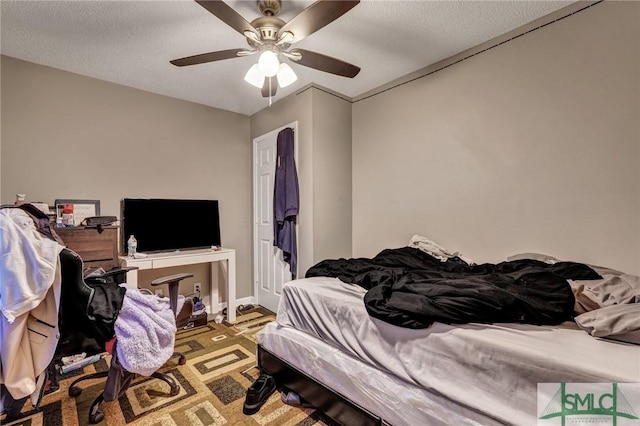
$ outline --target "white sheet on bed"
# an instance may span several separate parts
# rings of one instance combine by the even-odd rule
[[[268,350],[282,359],[333,390],[394,426],[500,426],[498,422],[486,416],[461,407],[454,402],[405,381],[389,373],[379,370],[308,334],[290,327],[271,322],[256,335],[258,342]]]
[[[469,324],[454,326],[437,323],[428,329],[416,330],[400,328],[368,316],[362,300],[365,290],[357,286],[345,284],[334,278],[311,278],[292,281],[284,285],[277,316],[278,324],[301,330],[370,365],[391,373],[400,379],[439,394],[465,407],[487,414],[501,422],[512,424],[535,424],[537,383],[640,382],[640,347],[599,340],[590,336],[571,322],[556,326],[537,326],[521,324]]]

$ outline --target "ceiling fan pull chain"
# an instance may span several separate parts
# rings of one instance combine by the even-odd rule
[[[272,78],[270,77],[268,77],[269,85],[269,107],[271,107],[272,103],[272,88],[271,86],[272,82]]]

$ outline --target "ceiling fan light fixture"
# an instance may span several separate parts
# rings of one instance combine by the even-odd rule
[[[244,77],[245,81],[261,90],[263,97],[271,97],[275,95],[277,87],[286,87],[297,81],[297,76],[289,65],[281,64],[279,59],[280,55],[301,65],[321,71],[345,77],[353,78],[359,73],[360,68],[335,58],[303,49],[290,49],[291,44],[299,42],[332,22],[356,6],[362,0],[322,1],[318,0],[286,22],[276,17],[280,9],[282,0],[257,0],[258,8],[262,16],[249,22],[223,0],[212,1],[196,0],[196,2],[213,15],[244,36],[249,47],[244,49],[230,49],[194,55],[170,61],[175,66],[195,65],[258,54],[258,60],[246,73]]]
[[[263,87],[265,78],[264,74],[260,70],[257,64],[254,64],[247,72],[244,78],[246,82],[260,89]]]
[[[259,36],[253,31],[247,30],[246,30],[242,32],[245,36],[245,37],[255,42],[260,43],[261,43]]]
[[[276,43],[279,46],[283,44],[290,44],[293,42],[294,38],[294,34],[289,31],[285,31],[279,35],[279,37]]]
[[[291,67],[287,64],[281,62],[277,75],[277,80],[280,87],[283,88],[288,86],[293,83],[297,80],[297,76]]]
[[[279,70],[280,64],[278,60],[278,55],[274,51],[270,50],[264,50],[260,55],[258,62],[258,68],[264,76],[268,77],[272,77],[276,75]]]

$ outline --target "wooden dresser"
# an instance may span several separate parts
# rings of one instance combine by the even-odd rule
[[[118,226],[104,226],[101,233],[95,228],[80,227],[54,228],[55,231],[64,242],[67,247],[78,254],[83,260],[85,269],[101,267],[107,271],[115,267],[119,267],[118,252]]]

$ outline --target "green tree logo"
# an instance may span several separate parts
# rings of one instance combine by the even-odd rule
[[[558,389],[545,408],[538,419],[543,420],[559,417],[561,420],[561,425],[565,426],[567,418],[571,418],[573,423],[580,421],[587,423],[602,423],[607,422],[617,426],[618,418],[624,418],[634,420],[640,420],[631,405],[625,396],[620,390],[617,383],[613,383],[611,392],[567,392],[566,383],[561,383]]]

